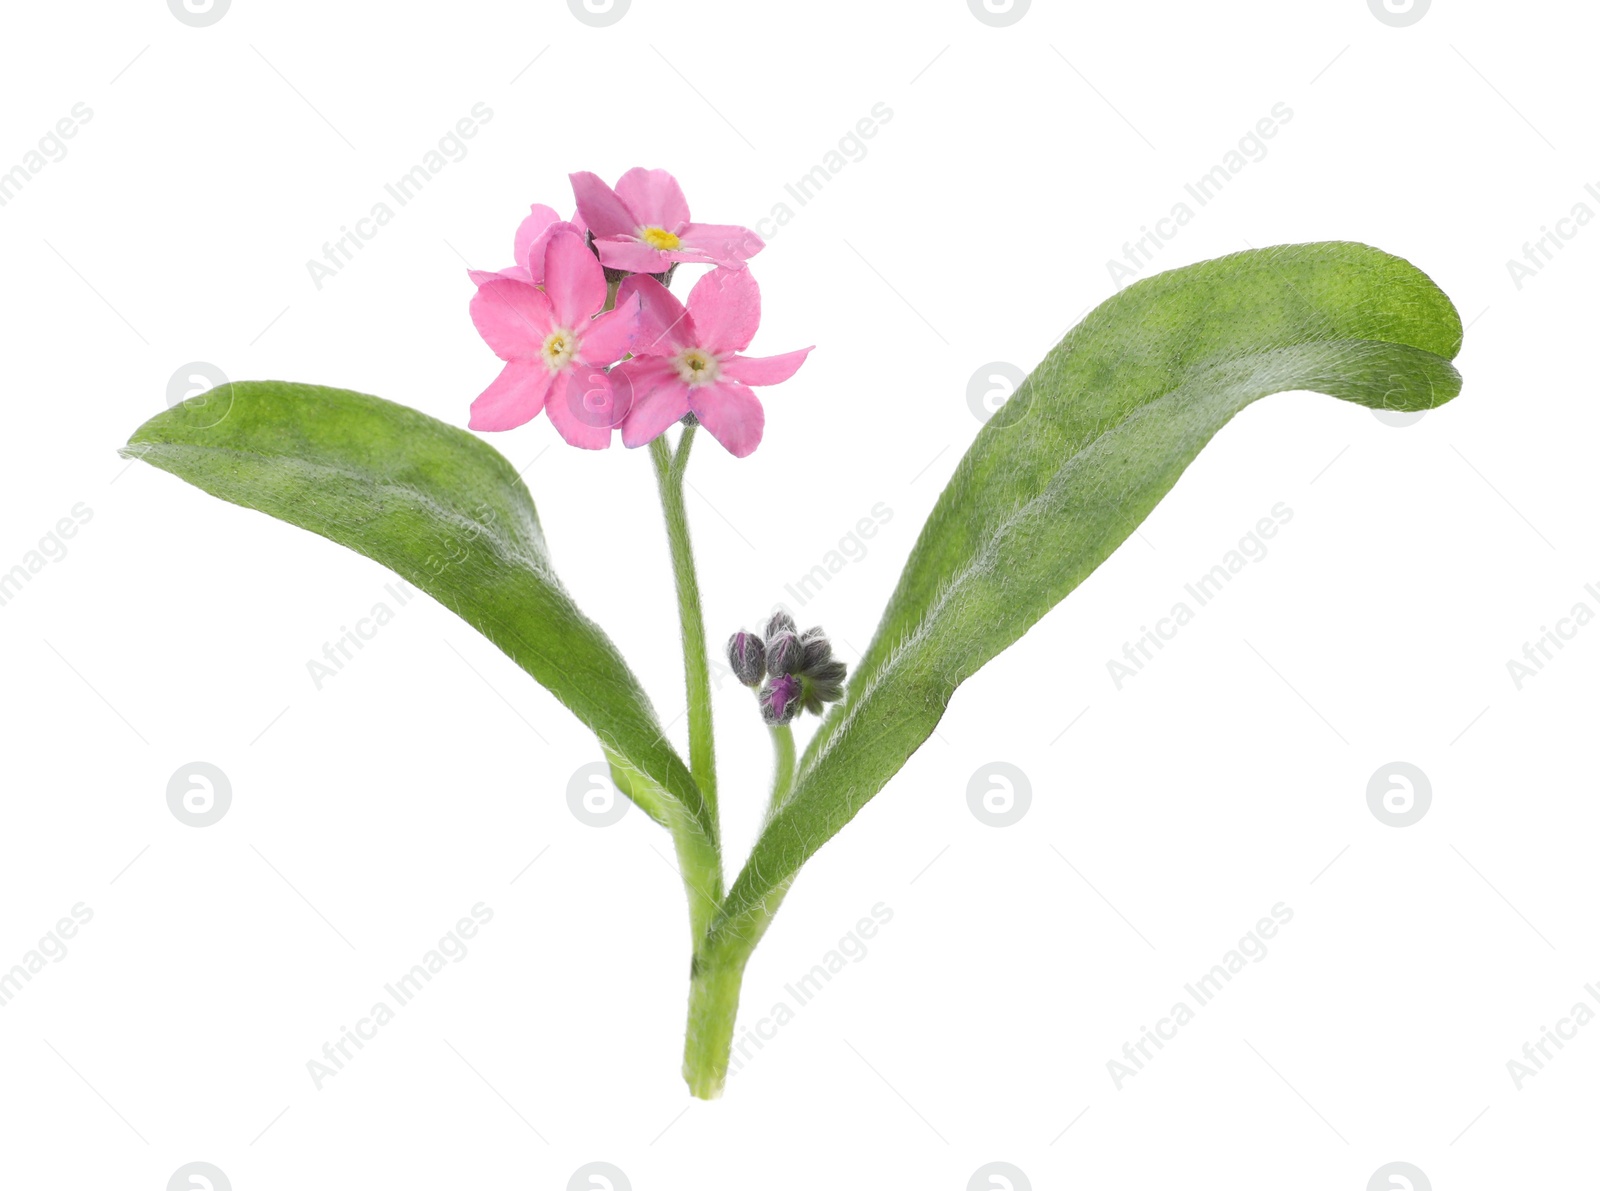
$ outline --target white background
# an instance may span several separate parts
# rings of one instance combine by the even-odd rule
[[[1012,1162],[1033,1186],[1363,1188],[1385,1162],[1412,1162],[1439,1188],[1571,1185],[1592,1171],[1600,1026],[1586,1028],[1518,1091],[1505,1065],[1600,980],[1593,916],[1593,682],[1600,628],[1588,627],[1519,691],[1505,664],[1600,581],[1592,524],[1594,268],[1600,229],[1591,223],[1519,289],[1505,263],[1592,194],[1594,16],[1587,6],[1440,1],[1412,27],[1387,26],[1360,0],[1265,5],[1042,3],[1009,28],[986,26],[962,2],[783,6],[641,0],[613,27],[590,28],[555,0],[437,7],[241,0],[207,29],[143,2],[11,5],[0,55],[0,170],[16,165],[79,102],[93,117],[0,211],[7,408],[0,571],[20,562],[80,502],[93,516],[1,611],[7,767],[0,846],[0,967],[16,963],[80,901],[94,918],[0,1013],[1,1185],[161,1190],[186,1162],[213,1162],[236,1188],[561,1187],[588,1161],[612,1162],[635,1188],[964,1187],[985,1162]],[[862,648],[923,518],[978,426],[965,389],[988,361],[1031,367],[1081,314],[1116,290],[1106,265],[1281,101],[1294,118],[1145,272],[1281,241],[1360,239],[1409,258],[1438,280],[1468,321],[1460,399],[1403,429],[1316,394],[1270,397],[1227,426],[1145,524],[1078,592],[958,693],[935,738],[803,873],[746,973],[743,1022],[756,1021],[880,901],[894,919],[710,1104],[689,1101],[679,1073],[689,940],[669,839],[637,812],[600,831],[568,811],[568,777],[599,754],[577,722],[484,640],[420,595],[320,691],[305,663],[386,595],[382,569],[323,540],[221,502],[115,454],[183,364],[368,390],[456,423],[499,366],[468,322],[466,266],[500,268],[529,201],[570,207],[569,170],[673,169],[700,219],[755,225],[786,200],[795,214],[754,263],[766,297],[758,353],[819,345],[795,380],[765,391],[767,439],[745,462],[702,440],[688,479],[711,638],[756,620],[881,501],[893,519],[799,616]],[[667,556],[645,454],[569,450],[543,418],[493,441],[527,476],[564,582],[621,646],[669,720],[684,706]],[[319,1092],[305,1066],[479,901],[495,912],[469,950]],[[1117,690],[1105,664],[1281,501],[1293,521],[1143,672]],[[1110,1061],[1280,901],[1294,921],[1121,1091]],[[317,289],[305,266],[481,101],[493,120],[344,270]],[[770,760],[748,693],[728,682],[715,697],[730,866],[754,833]],[[196,830],[167,810],[168,778],[197,759],[226,772],[234,801],[220,823]],[[1014,827],[986,826],[967,808],[968,779],[995,760],[1028,774],[1033,803]],[[1368,778],[1400,759],[1432,779],[1430,813],[1399,830],[1368,810]],[[784,192],[880,102],[893,117],[806,207]]]

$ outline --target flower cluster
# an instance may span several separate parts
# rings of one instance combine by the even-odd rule
[[[698,421],[736,458],[750,454],[761,441],[765,412],[751,387],[776,384],[795,374],[811,348],[770,357],[743,356],[760,323],[760,293],[745,262],[765,245],[755,233],[741,226],[693,223],[679,183],[668,171],[634,168],[612,187],[591,172],[571,175],[577,210],[569,221],[545,205],[535,204],[515,233],[512,265],[495,272],[472,271],[471,319],[505,367],[472,405],[469,426],[476,430],[511,430],[544,411],[568,444],[593,450],[609,447],[617,427],[627,447],[646,445],[680,419]],[[666,288],[679,263],[711,265],[681,304]]]
[[[841,699],[846,671],[845,663],[832,657],[831,644],[819,626],[799,632],[791,615],[778,611],[767,623],[764,636],[742,630],[730,637],[727,650],[730,665],[741,684],[759,689],[758,700],[764,721],[773,727],[792,723],[802,709],[820,715],[825,704]]]

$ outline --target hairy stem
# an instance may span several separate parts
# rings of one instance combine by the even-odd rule
[[[774,780],[767,813],[769,817],[777,811],[787,796],[793,780],[795,763],[795,745],[792,729],[788,724],[770,727],[774,748],[775,768]]]
[[[734,1047],[738,1003],[745,967],[788,889],[793,876],[775,885],[745,935],[730,935],[713,928],[698,942],[691,971],[691,986],[683,1072],[692,1093],[702,1099],[720,1097]]]
[[[741,955],[730,961],[704,963],[698,959],[692,974],[683,1068],[683,1074],[692,1094],[699,1099],[717,1099],[722,1093],[729,1064],[746,955]]]
[[[716,787],[710,681],[703,617],[683,494],[683,475],[695,426],[684,428],[675,460],[662,436],[649,444],[667,528],[676,584],[684,658],[690,745],[690,771],[716,816]]]
[[[680,839],[680,868],[689,893],[691,930],[694,944],[683,1073],[693,1095],[703,1099],[720,1097],[728,1067],[746,952],[725,960],[714,959],[701,947],[717,914],[723,892],[720,858],[683,845]],[[710,679],[702,610],[683,496],[684,473],[697,428],[691,424],[683,429],[676,452],[670,450],[663,435],[649,444],[667,528],[677,590],[688,703],[691,773],[716,817],[716,791]],[[792,739],[788,748],[792,773]]]
[[[720,851],[715,841],[708,840],[692,823],[686,821],[672,825],[676,853],[689,904],[691,945],[698,948],[719,911],[724,890]]]

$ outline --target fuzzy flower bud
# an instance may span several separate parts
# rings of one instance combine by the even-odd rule
[[[843,685],[846,674],[845,662],[835,659],[805,671],[803,705],[806,710],[818,715],[822,714],[824,704],[838,701],[843,696]]]
[[[820,627],[811,627],[801,633],[787,611],[774,613],[766,623],[764,638],[742,631],[728,641],[729,661],[738,680],[754,687],[766,675],[768,679],[757,693],[763,719],[770,726],[786,726],[804,710],[820,716],[827,705],[843,698],[846,663],[833,657],[830,642]]]
[[[820,627],[813,627],[808,629],[801,635],[800,640],[803,649],[802,668],[808,672],[831,660],[831,645]]]
[[[844,662],[833,657],[830,643],[821,627],[811,627],[800,636],[802,658],[798,672],[803,681],[802,704],[804,710],[821,716],[825,704],[837,702],[843,695],[846,667]]]
[[[770,726],[781,726],[789,724],[800,713],[803,696],[803,681],[796,675],[779,675],[768,681],[759,692],[759,701],[763,720]]]
[[[735,676],[741,684],[753,688],[760,684],[766,673],[765,660],[765,646],[761,636],[741,630],[729,638],[727,649],[729,662]]]
[[[799,673],[802,667],[804,658],[804,648],[799,638],[793,632],[783,631],[769,638],[766,653],[768,671],[775,676],[782,675],[793,675]]]

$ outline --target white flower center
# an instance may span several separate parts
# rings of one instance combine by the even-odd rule
[[[691,386],[711,383],[718,379],[720,370],[717,358],[713,354],[698,348],[687,348],[672,358],[680,379]]]
[[[578,337],[574,331],[564,328],[556,328],[546,338],[540,349],[542,358],[552,372],[559,372],[574,358],[578,345]]]

